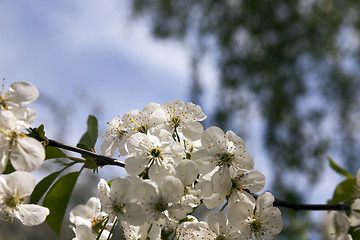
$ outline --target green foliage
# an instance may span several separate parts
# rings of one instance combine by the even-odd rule
[[[33,204],[37,204],[49,188],[51,185],[60,174],[63,170],[59,171],[52,173],[46,177],[41,180],[35,187],[30,197],[30,203]]]
[[[81,138],[77,146],[84,149],[89,150],[90,150],[94,149],[98,136],[98,122],[95,116],[89,115],[87,122],[87,130]]]
[[[35,128],[31,128],[27,129],[29,130],[28,136],[32,137],[40,141],[40,142],[44,142],[45,140],[45,135],[44,126],[42,123],[39,127]]]
[[[67,206],[77,180],[81,172],[71,172],[64,176],[59,179],[50,189],[44,198],[43,205],[50,209],[50,213],[46,220],[51,228],[59,235],[61,229],[62,223]]]
[[[9,174],[15,171],[16,171],[13,167],[10,161],[9,162],[8,160],[7,165],[3,173],[1,174]]]
[[[360,233],[359,226],[355,227],[351,227],[349,233],[350,234],[352,235],[352,239],[356,240],[359,239],[360,239]]]
[[[98,135],[98,124],[97,120],[95,116],[90,115],[88,118],[87,125],[88,126],[87,130],[81,138],[77,146],[78,147],[89,151],[94,152],[94,147],[96,143]],[[88,156],[82,155],[83,158],[86,159],[85,163],[85,167],[91,169],[97,170],[98,166],[94,158]]]
[[[334,162],[334,160],[330,157],[328,157],[329,163],[331,168],[336,172],[343,176],[347,177],[349,179],[355,179],[353,175],[352,175],[347,171],[340,166]]]
[[[334,193],[333,196],[332,200],[328,201],[329,204],[333,204],[342,202],[346,201],[350,199],[357,194],[356,185],[356,180],[352,178],[349,178],[340,183],[336,188]]]
[[[58,148],[57,147],[47,146],[45,150],[45,159],[48,160],[46,159],[62,158],[66,158],[67,156]]]

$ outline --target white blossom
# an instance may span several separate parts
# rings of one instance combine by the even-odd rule
[[[199,139],[203,131],[203,125],[197,121],[202,121],[206,119],[206,115],[202,112],[201,107],[190,102],[185,103],[181,100],[177,99],[178,100],[173,100],[169,103],[165,103],[161,104],[163,109],[166,114],[166,118],[164,119],[165,129],[169,131],[172,134],[177,132],[181,138],[194,141]]]
[[[240,230],[241,234],[241,239],[253,239],[253,237],[271,236],[280,233],[282,229],[282,223],[281,214],[279,209],[273,206],[274,198],[272,194],[268,192],[266,192],[260,195],[259,195],[256,201],[255,206],[247,202],[237,202],[230,206],[228,216],[229,222],[232,226],[236,227]]]
[[[345,213],[346,212],[340,211],[328,211],[325,217],[325,230],[327,235],[327,239],[332,240],[352,240],[352,238],[350,234],[348,234],[348,232],[350,225],[350,220]]]
[[[160,105],[156,103],[149,103],[144,107],[142,111],[133,110],[125,114],[122,119],[126,131],[125,136],[129,137],[136,133],[142,133],[146,134],[148,130],[160,127],[163,123],[165,115]]]
[[[254,166],[254,162],[251,156],[245,150],[245,144],[241,138],[231,131],[227,131],[226,136],[220,128],[216,127],[209,127],[202,135],[201,140],[203,148],[193,153],[191,159],[197,163],[202,174],[207,173],[211,171],[217,166],[228,169],[230,174],[234,173],[239,174],[247,172],[253,170]]]
[[[177,221],[186,218],[187,214],[191,212],[193,208],[188,205],[180,203],[180,201],[184,193],[184,187],[180,180],[173,176],[165,176],[159,187],[155,182],[149,181],[144,181],[135,185],[134,189],[134,193],[140,201],[144,207],[147,212],[148,217],[147,218],[148,222],[153,223],[153,227],[164,225],[172,224]]]
[[[8,175],[6,178],[0,177],[0,212],[6,216],[18,218],[23,224],[29,226],[38,225],[45,221],[46,217],[49,213],[49,209],[44,207],[33,204],[26,204],[25,201],[27,197],[31,194],[35,186],[35,181],[31,174],[24,172],[20,171],[16,171]]]
[[[82,204],[75,206],[70,212],[70,222],[76,226],[72,228],[76,235],[76,238],[81,239],[87,239],[81,236],[89,236],[88,231],[92,236],[91,238],[95,239],[103,229],[100,239],[107,239],[110,234],[106,227],[110,227],[113,225],[109,222],[105,228],[104,226],[107,221],[106,217],[107,215],[106,213],[101,211],[101,204],[99,198],[93,197],[88,200],[87,204]],[[84,225],[87,229],[83,228]],[[82,227],[79,229],[80,225]]]
[[[103,144],[102,142],[101,149],[101,154],[107,156],[113,156],[113,155],[117,148],[119,152],[119,155],[126,155],[127,153],[126,149],[125,148],[125,142],[126,138],[125,137],[126,129],[124,126],[123,121],[118,117],[116,117],[112,119],[113,120],[109,123],[109,127],[105,134]]]
[[[173,143],[171,136],[167,131],[161,129],[155,136],[153,132],[147,132],[147,134],[139,133],[132,135],[128,140],[126,144],[129,154],[125,162],[126,163],[125,168],[129,174],[135,176],[140,174],[146,169],[148,169],[149,178],[159,183],[160,183],[165,176],[174,174],[175,160],[183,159],[184,152],[180,143]]]
[[[45,158],[45,151],[41,143],[35,139],[26,135],[20,131],[16,127],[16,120],[12,114],[8,112],[0,111],[0,123],[4,123],[0,128],[0,173],[3,172],[7,164],[8,160],[10,160],[12,165],[16,170],[27,171],[33,171],[41,165]]]
[[[117,178],[111,181],[111,188],[104,179],[101,179],[98,184],[98,188],[99,196],[101,203],[103,207],[103,211],[107,213],[110,219],[110,222],[113,222],[116,218],[120,221],[124,221],[136,226],[143,225],[145,221],[144,216],[145,213],[143,207],[138,204],[133,194],[134,190],[134,178],[129,177],[125,178]]]

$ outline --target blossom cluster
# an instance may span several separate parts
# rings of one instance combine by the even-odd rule
[[[30,128],[35,118],[36,112],[25,105],[31,103],[37,99],[39,95],[37,88],[30,83],[26,82],[15,82],[10,85],[9,91],[4,92],[4,83],[0,94],[0,174],[5,171],[7,167],[12,166],[16,171],[8,175],[6,178],[0,177],[0,214],[5,215],[5,218],[10,217],[16,217],[25,225],[37,225],[43,222],[49,213],[47,208],[33,204],[25,204],[26,197],[31,194],[35,186],[35,182],[33,176],[29,173],[39,167],[45,159],[45,152],[41,143],[37,140],[25,134],[22,130]]]
[[[184,103],[181,99],[162,104],[150,103],[140,111],[134,110],[127,113],[121,118],[116,116],[110,123],[101,146],[101,154],[112,157],[117,150],[119,156],[125,156],[125,168],[129,176],[116,178],[108,182],[101,178],[98,187],[99,198],[90,198],[87,204],[75,207],[69,215],[76,235],[75,239],[95,239],[100,235],[100,239],[107,239],[115,225],[120,225],[126,239],[159,239],[169,236],[176,236],[176,239],[249,239],[277,235],[282,229],[281,212],[273,206],[274,198],[268,191],[254,198],[254,193],[261,191],[265,184],[265,176],[254,168],[254,160],[246,150],[245,142],[232,131],[223,132],[220,128],[214,126],[205,130],[200,122],[207,118],[200,107],[190,102]],[[203,203],[207,209],[214,209],[207,221],[200,221],[192,214]],[[226,206],[229,210],[227,215],[222,211]]]
[[[120,226],[123,238],[144,240],[153,239],[271,239],[283,230],[280,210],[274,206],[274,196],[268,192],[259,193],[265,187],[265,176],[254,168],[255,164],[252,157],[246,150],[246,146],[243,140],[230,130],[225,133],[222,129],[214,126],[205,129],[201,123],[206,117],[200,106],[180,100],[174,100],[164,104],[150,103],[141,110],[134,110],[112,120],[101,144],[101,154],[109,157],[116,156],[125,158],[125,169],[129,176],[116,178],[109,181],[100,178],[98,185],[98,197],[91,197],[86,204],[78,205],[70,211],[71,228],[76,236],[72,240],[110,239],[116,227]],[[34,204],[27,204],[27,197],[32,194],[35,184],[33,176],[29,173],[39,167],[45,159],[45,151],[42,143],[31,137],[43,131],[30,128],[37,113],[26,105],[38,99],[39,91],[29,82],[14,82],[6,93],[3,84],[0,94],[0,174],[7,174],[7,177],[0,176],[0,219],[17,218],[25,225],[30,226],[42,224],[50,213],[48,208]],[[336,203],[344,201],[352,205],[350,211],[331,211],[326,216],[326,230],[328,239],[337,240],[351,240],[353,232],[360,232],[360,168],[355,177],[336,165],[333,169],[348,178],[336,188],[334,196]],[[196,218],[196,210],[202,205],[211,210],[206,221]],[[88,167],[85,161],[78,160],[66,165],[64,169],[76,163],[85,163],[82,169]],[[59,150],[60,157],[68,157]],[[69,174],[57,182],[72,176]],[[72,189],[66,196],[70,197]],[[46,138],[39,137],[41,142]],[[48,187],[53,183],[48,181]]]

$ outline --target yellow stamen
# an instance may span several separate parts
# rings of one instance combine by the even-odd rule
[[[171,110],[173,116],[175,116],[172,106],[170,106],[170,110]]]
[[[143,126],[140,125],[131,118],[129,119],[140,128]]]

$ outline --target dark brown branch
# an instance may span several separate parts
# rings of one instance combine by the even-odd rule
[[[274,206],[289,208],[290,208],[296,211],[301,210],[320,211],[334,210],[339,211],[345,211],[350,210],[350,205],[346,204],[302,204],[289,202],[277,199],[275,199],[274,204]]]
[[[331,210],[340,211],[345,211],[350,210],[350,205],[346,204],[307,204],[295,203],[277,199],[276,198],[273,204],[273,205],[277,207],[281,207],[288,208],[292,209],[296,211],[300,210],[315,211],[327,211]],[[257,194],[252,194],[255,198],[256,199],[259,195]]]
[[[122,162],[117,160],[118,159],[108,157],[91,152],[90,151],[75,147],[63,144],[54,140],[48,139],[48,146],[51,146],[56,147],[74,152],[79,153],[83,155],[93,157],[99,166],[110,165],[114,165],[119,166],[124,168],[125,167],[125,163]]]
[[[289,208],[296,211],[300,210],[317,211],[325,211],[329,210],[344,211],[350,210],[350,205],[344,204],[302,204],[284,201],[284,200],[275,199],[274,206],[281,207]],[[116,160],[118,159],[108,157],[91,152],[80,148],[74,147],[60,143],[54,140],[48,139],[48,146],[52,146],[79,153],[83,155],[89,156],[94,158],[99,166],[110,165],[114,165],[119,166],[124,168],[126,163]],[[257,194],[252,194],[256,199],[258,196]]]

